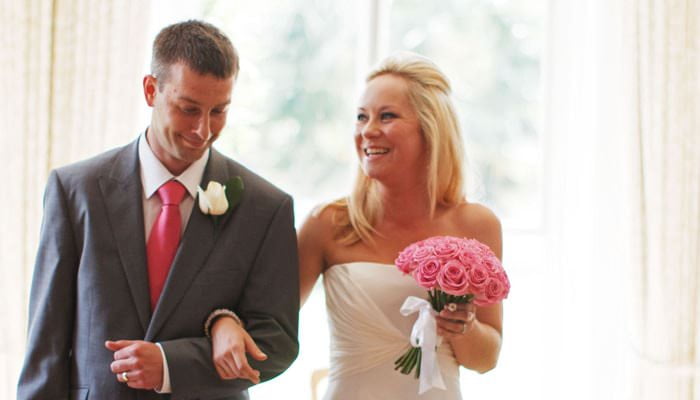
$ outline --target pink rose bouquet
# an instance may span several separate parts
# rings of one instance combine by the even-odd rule
[[[401,251],[395,261],[396,267],[405,274],[410,274],[420,286],[428,290],[429,301],[433,309],[439,313],[448,303],[473,303],[478,306],[485,306],[495,304],[506,298],[510,288],[509,280],[499,260],[488,246],[474,239],[470,239],[447,236],[436,236],[412,244]],[[408,375],[416,367],[415,377],[420,377],[421,347],[413,347],[395,361],[395,369]]]

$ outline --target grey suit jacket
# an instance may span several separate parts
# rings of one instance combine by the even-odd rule
[[[203,188],[211,180],[223,182],[240,175],[246,187],[240,204],[216,224],[195,205],[156,310],[150,311],[137,141],[126,146],[104,153],[94,158],[52,171],[45,192],[43,221],[30,298],[28,348],[18,387],[18,398],[22,400],[85,399],[245,399],[250,382],[245,380],[221,381],[216,373],[211,357],[211,342],[203,335],[203,322],[212,310],[223,307],[235,310],[245,323],[246,329],[269,359],[261,363],[250,359],[253,367],[260,370],[262,380],[268,380],[284,371],[296,357],[299,301],[297,254],[291,197],[213,149],[203,176]],[[172,385],[172,395],[160,395],[152,391],[136,390],[118,382],[109,369],[114,355],[104,347],[105,340],[138,339],[162,343],[167,358]]]

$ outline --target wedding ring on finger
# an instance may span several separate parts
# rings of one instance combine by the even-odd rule
[[[128,375],[127,371],[125,371],[120,374],[120,375],[123,382],[126,383],[128,382]]]
[[[447,306],[448,311],[453,312],[457,311],[457,304],[455,303],[449,303]]]

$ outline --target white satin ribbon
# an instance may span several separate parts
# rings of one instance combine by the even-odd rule
[[[445,390],[446,389],[437,359],[436,347],[439,345],[438,340],[435,315],[437,314],[432,308],[431,304],[425,300],[414,296],[408,296],[399,310],[404,317],[417,312],[420,314],[413,326],[410,339],[412,346],[421,348],[421,369],[419,381],[419,395],[434,387]]]

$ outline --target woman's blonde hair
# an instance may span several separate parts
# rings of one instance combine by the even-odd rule
[[[464,200],[463,145],[459,124],[450,96],[451,90],[448,79],[432,61],[415,53],[403,52],[390,56],[382,61],[366,78],[367,83],[380,76],[388,74],[403,78],[407,84],[409,98],[417,114],[428,153],[427,185],[431,215],[433,215],[438,205],[455,206]],[[339,212],[334,213],[335,223],[338,228],[336,239],[342,244],[349,245],[361,241],[372,243],[372,235],[376,232],[374,228],[383,211],[375,181],[368,177],[359,166],[354,186],[350,196],[328,205]]]

